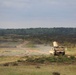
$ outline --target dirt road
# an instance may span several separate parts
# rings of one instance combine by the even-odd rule
[[[52,48],[48,45],[46,46],[42,44],[41,45],[37,45],[36,43],[35,48],[30,48],[25,46],[29,43],[29,41],[25,41],[21,43],[16,46],[16,48],[0,48],[0,56],[23,56],[32,55],[36,55],[49,54],[49,50]],[[24,46],[26,47],[23,47]]]

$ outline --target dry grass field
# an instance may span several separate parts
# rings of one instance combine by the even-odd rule
[[[2,67],[1,65],[0,70],[0,74],[3,75],[53,75],[53,72],[57,72],[61,74],[59,75],[76,75],[76,66],[74,65],[57,65],[53,64],[55,65],[41,65],[40,68],[37,68],[36,65],[20,66],[16,66]]]
[[[49,45],[39,44],[41,45],[36,44],[38,45],[31,44],[26,41],[25,42],[21,42],[20,44],[20,42],[16,42],[0,43],[0,64],[2,64],[10,62],[14,62],[20,59],[24,56],[39,55],[50,55],[49,52],[51,50],[51,46]],[[61,65],[54,63],[56,64],[44,65],[46,64],[38,65],[26,65],[22,66],[24,65],[19,66],[15,65],[17,66],[0,66],[0,75],[53,75],[53,72],[57,72],[61,74],[59,75],[76,75],[76,65],[74,64],[59,64]],[[72,55],[76,56],[76,48],[67,48],[66,53],[66,55]],[[40,67],[37,67],[38,66]]]

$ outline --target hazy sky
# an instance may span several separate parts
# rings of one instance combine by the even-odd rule
[[[33,27],[31,28],[35,27],[33,28],[40,27],[76,27],[76,0],[0,0],[0,28],[29,28]]]

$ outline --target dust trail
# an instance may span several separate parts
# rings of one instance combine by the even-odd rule
[[[51,51],[51,46],[42,44],[37,44],[36,43],[35,48],[30,48],[26,46],[29,42],[30,41],[25,41],[20,44],[15,47],[17,48],[10,48],[12,49],[8,48],[4,48],[1,50],[0,51],[0,56],[21,56],[34,55],[39,55],[46,54],[44,55],[49,54],[50,49]]]

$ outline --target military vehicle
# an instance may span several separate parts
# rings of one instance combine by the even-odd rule
[[[65,48],[63,46],[59,46],[57,42],[55,40],[53,43],[54,53],[54,55],[65,55]]]
[[[54,47],[54,55],[65,55],[65,51],[64,47],[60,46],[58,47]]]
[[[56,41],[53,42],[53,46],[51,50],[50,52],[49,50],[50,54],[59,55],[65,55],[65,47],[61,46],[60,47]]]

